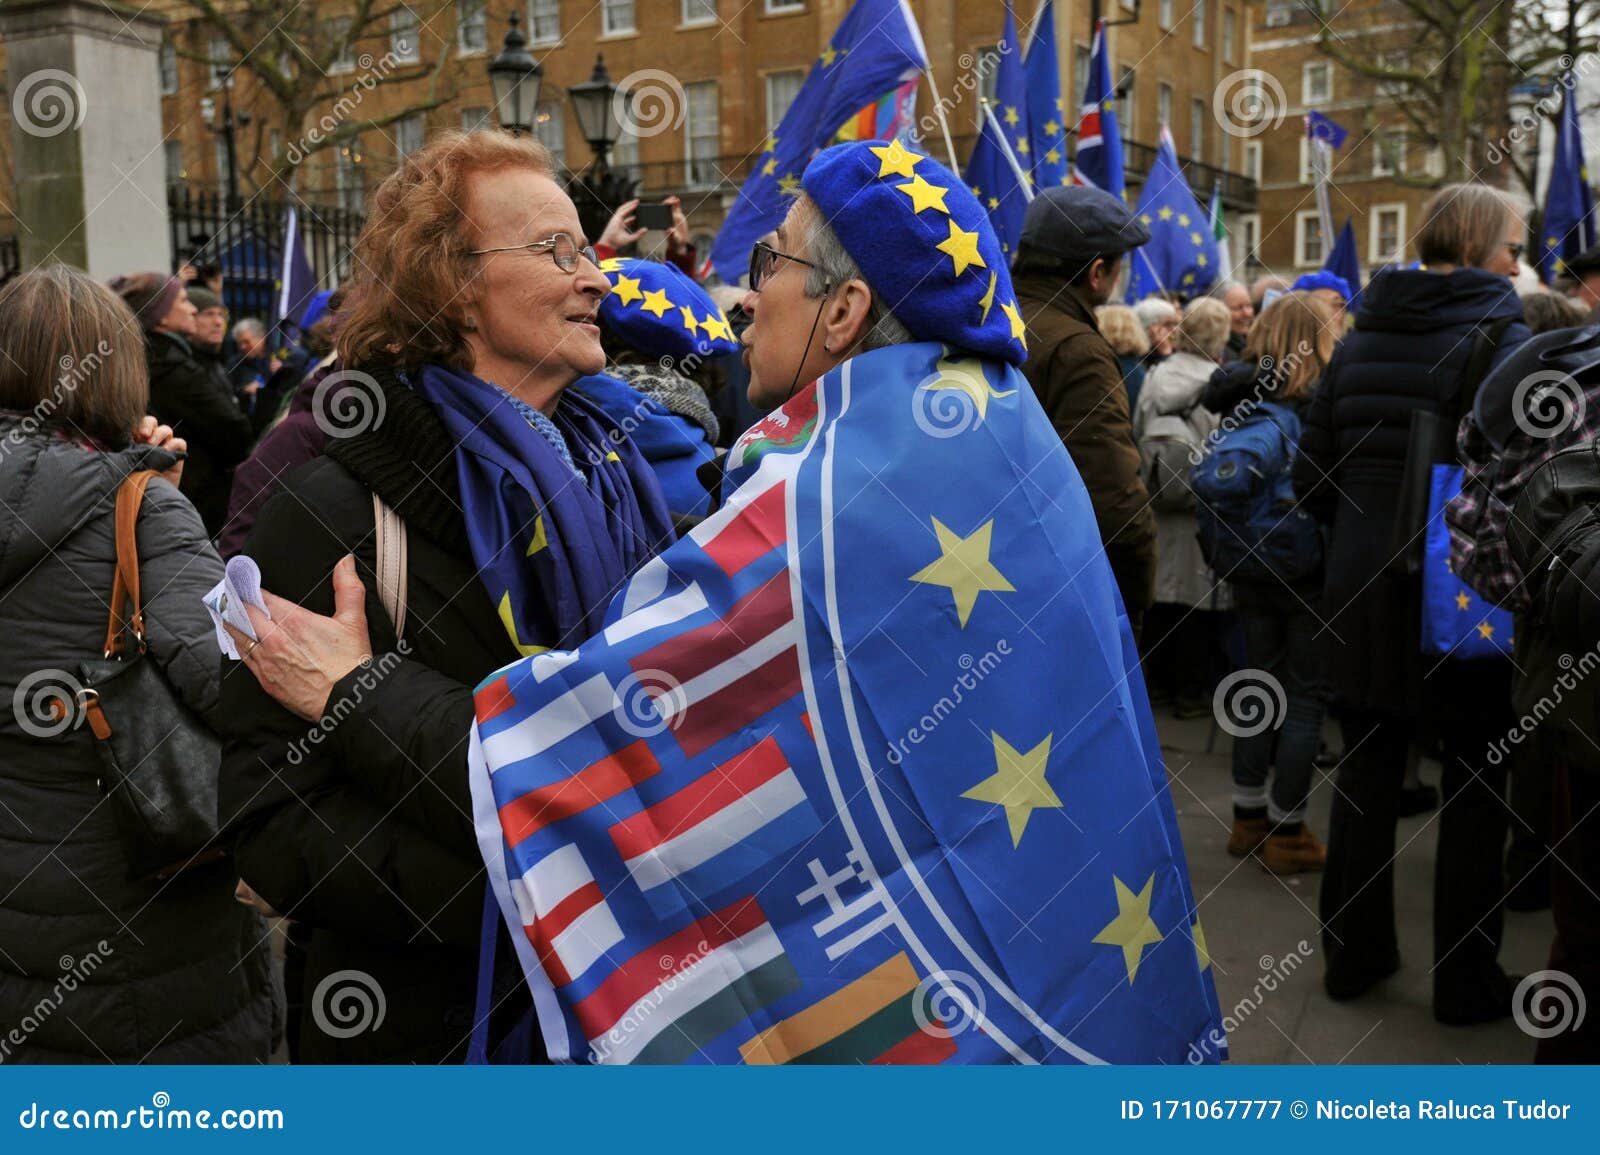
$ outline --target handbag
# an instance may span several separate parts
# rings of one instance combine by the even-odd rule
[[[1452,571],[1450,536],[1443,517],[1444,506],[1462,490],[1463,467],[1453,464],[1435,464],[1433,468],[1422,577],[1421,643],[1424,654],[1461,660],[1508,657],[1512,652],[1513,614],[1508,610],[1485,601]]]
[[[115,511],[116,566],[107,634],[102,659],[81,661],[79,703],[94,738],[103,773],[98,783],[109,801],[126,855],[129,880],[163,879],[191,866],[220,859],[226,851],[218,842],[218,779],[222,745],[210,728],[181,701],[156,663],[148,656],[142,612],[136,533],[137,518],[153,469],[131,473],[118,488]]]

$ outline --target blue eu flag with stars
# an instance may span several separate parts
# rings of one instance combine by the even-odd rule
[[[991,225],[1008,259],[1014,256],[1019,242],[1026,208],[1031,196],[1018,160],[1007,156],[1003,131],[992,107],[985,106],[983,128],[962,176],[977,200],[987,211]]]
[[[1027,78],[1024,65],[1024,55],[1010,3],[1006,7],[1000,54],[995,80],[994,111],[1007,144],[1026,172],[1032,163]]]
[[[1179,165],[1171,133],[1163,127],[1157,153],[1139,198],[1137,215],[1151,232],[1151,240],[1131,254],[1131,273],[1125,300],[1132,304],[1153,293],[1167,290],[1193,296],[1203,292],[1216,280],[1219,256],[1207,214],[1200,206]]]
[[[1537,260],[1541,276],[1547,284],[1561,271],[1562,262],[1576,257],[1596,243],[1594,208],[1578,118],[1576,87],[1567,89],[1557,136],[1556,149],[1548,187]]]
[[[1070,184],[1063,106],[1054,22],[1053,0],[1042,0],[1035,17],[1024,61],[1032,159],[1032,173],[1035,188],[1049,188]]]

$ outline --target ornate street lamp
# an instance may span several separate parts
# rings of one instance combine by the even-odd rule
[[[542,67],[526,49],[527,40],[520,28],[520,16],[514,9],[510,14],[508,27],[501,50],[488,65],[497,115],[502,128],[516,136],[529,131],[533,125],[543,73]]]
[[[618,206],[634,197],[638,182],[629,175],[611,172],[607,154],[621,135],[622,127],[617,104],[617,86],[612,83],[601,55],[597,55],[596,64],[589,80],[569,87],[567,91],[581,133],[594,152],[594,160],[586,170],[569,181],[568,191],[577,208],[585,231],[591,240],[598,238]]]

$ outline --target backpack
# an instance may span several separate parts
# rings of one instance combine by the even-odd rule
[[[1262,403],[1236,424],[1227,421],[1215,436],[1213,446],[1190,471],[1189,486],[1196,498],[1197,535],[1205,561],[1220,579],[1294,582],[1314,575],[1323,563],[1323,531],[1307,511],[1297,507],[1289,472],[1301,432],[1299,417],[1290,409],[1274,403]]]
[[[1195,509],[1195,496],[1189,489],[1189,469],[1203,456],[1203,443],[1195,428],[1182,414],[1165,414],[1150,418],[1139,436],[1140,474],[1153,508],[1165,512],[1184,512]]]

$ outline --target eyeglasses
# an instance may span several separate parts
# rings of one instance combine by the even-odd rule
[[[1505,242],[1505,247],[1509,250],[1514,261],[1520,261],[1526,246],[1519,242]]]
[[[753,292],[759,292],[763,281],[775,272],[780,260],[788,260],[811,269],[820,269],[821,266],[813,262],[779,251],[764,243],[757,242],[752,249],[748,273],[749,289]]]
[[[502,246],[469,251],[469,255],[485,255],[490,253],[520,251],[534,253],[548,251],[559,268],[568,273],[577,272],[580,256],[598,267],[599,259],[592,245],[579,247],[574,239],[567,233],[558,233],[544,240],[525,244]]]

